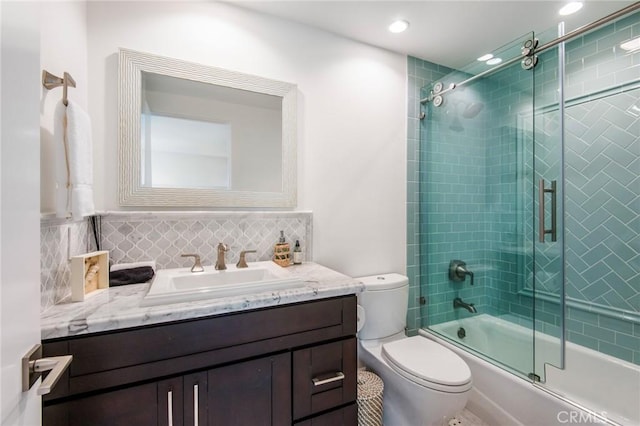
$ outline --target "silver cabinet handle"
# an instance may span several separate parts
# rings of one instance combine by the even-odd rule
[[[553,242],[557,241],[557,181],[551,181],[551,188],[545,188],[545,183],[544,179],[540,179],[539,182],[538,194],[539,198],[539,209],[538,213],[539,227],[539,242],[544,243],[546,234],[551,234],[551,241]],[[551,202],[551,229],[545,229],[545,197],[546,193],[550,193],[552,195]]]
[[[312,378],[313,385],[315,386],[319,386],[337,381],[344,380],[345,376],[342,372],[336,372],[334,376],[329,378],[323,379],[322,380],[318,378]]]
[[[173,426],[173,406],[172,408],[173,399],[172,390],[169,390],[167,394],[168,404],[168,408],[167,412],[168,416],[168,426]]]
[[[194,384],[193,389],[193,395],[194,401],[193,399],[194,413],[194,426],[199,426],[199,421],[198,416],[199,412],[198,401],[198,392],[199,388],[197,384]]]
[[[37,390],[37,395],[44,395],[50,393],[53,388],[57,383],[73,359],[72,355],[68,355],[42,358],[42,348],[41,344],[36,344],[22,359],[22,368],[23,372],[22,387],[23,392],[28,391],[33,384],[43,372],[50,371],[46,378],[42,382]]]

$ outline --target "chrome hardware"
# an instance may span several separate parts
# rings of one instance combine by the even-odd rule
[[[468,303],[464,302],[461,298],[457,297],[453,300],[453,305],[454,309],[459,308],[463,308],[470,312],[471,313],[477,313],[477,311],[474,305],[474,303]]]
[[[556,243],[557,239],[557,183],[555,180],[551,181],[551,188],[545,188],[545,180],[540,178],[538,191],[539,199],[539,209],[538,213],[539,227],[539,242],[544,243],[546,234],[551,234],[551,241]],[[551,201],[551,229],[545,229],[545,194],[549,192],[552,196]]]
[[[440,95],[433,97],[433,104],[435,107],[439,107],[443,105],[444,101],[444,98]]]
[[[433,87],[433,93],[436,94],[440,93],[443,90],[444,86],[442,82],[436,82]]]
[[[536,54],[535,55],[535,50],[539,43],[539,40],[534,38],[525,41],[521,49],[521,53],[524,57],[521,62],[522,69],[529,70],[536,66],[538,62],[538,58]]]
[[[314,386],[319,386],[330,383],[338,381],[344,380],[345,376],[342,372],[336,372],[334,376],[329,378],[324,379],[314,378],[312,380]]]
[[[244,250],[246,251],[241,251],[239,256],[239,260],[236,265],[237,268],[247,268],[248,266],[245,259],[245,255],[248,253],[255,253],[258,251],[254,250]]]
[[[198,396],[199,386],[196,384],[194,384],[193,389],[193,393],[194,419],[194,426],[198,426],[199,424],[199,420],[198,416],[199,412],[198,401]]]
[[[42,345],[37,343],[22,359],[22,391],[27,392],[44,371],[51,371],[42,382],[37,390],[37,395],[44,395],[50,393],[53,388],[57,383],[73,359],[72,355],[59,356],[43,358]]]
[[[464,282],[466,278],[466,275],[469,275],[471,280],[470,285],[474,285],[474,274],[466,268],[466,263],[460,260],[451,260],[449,266],[449,280],[456,282]]]
[[[539,45],[539,40],[535,38],[532,39],[526,40],[523,44],[521,51],[522,55],[527,56],[531,56],[534,52],[535,48]]]
[[[466,330],[462,327],[460,327],[457,332],[457,336],[461,339],[464,339],[466,336]]]
[[[217,246],[217,258],[215,266],[216,271],[217,270],[225,270],[227,269],[225,261],[225,252],[229,251],[228,250],[228,247],[223,243],[219,243]]]
[[[533,68],[537,65],[538,61],[538,59],[537,55],[532,55],[534,56],[529,56],[525,57],[521,62],[522,69],[529,70]]]
[[[197,272],[201,272],[205,271],[201,264],[200,256],[196,254],[182,254],[181,257],[193,257],[194,259],[194,264],[191,268],[191,272],[193,273]]]
[[[167,401],[168,407],[167,411],[168,419],[168,426],[173,426],[173,406],[172,408],[173,400],[173,395],[171,387],[167,394]]]

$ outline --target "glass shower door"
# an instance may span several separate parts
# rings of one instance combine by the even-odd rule
[[[477,62],[461,70],[453,72],[423,90],[423,97],[429,99],[422,107],[426,117],[421,123],[420,193],[421,291],[427,302],[422,309],[423,326],[523,377],[531,377],[534,372],[533,332],[535,325],[536,300],[534,290],[534,187],[534,144],[536,129],[534,118],[534,70],[523,68],[519,60],[509,61],[520,56],[522,46],[534,38],[531,33],[494,52],[494,56],[510,63],[491,73],[476,77],[493,66],[486,63]],[[469,273],[455,279],[450,272],[455,261],[461,261]]]

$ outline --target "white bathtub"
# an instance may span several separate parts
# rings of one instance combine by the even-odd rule
[[[532,355],[533,347],[532,333],[530,329],[485,314],[432,326],[436,334],[421,329],[420,334],[447,346],[463,357],[472,371],[474,387],[467,407],[491,425],[514,425],[539,426],[571,424],[616,424],[634,426],[640,425],[640,367],[571,343],[566,342],[566,368],[561,370],[546,363],[559,364],[559,340],[549,336],[536,334],[536,373],[542,376],[542,383],[533,385],[526,377],[527,372],[534,372]],[[514,369],[498,368],[478,354],[483,354],[504,364],[511,365]],[[453,341],[462,342],[473,350],[463,349],[438,335],[446,336]],[[461,326],[465,329],[466,335],[462,340],[456,335]]]

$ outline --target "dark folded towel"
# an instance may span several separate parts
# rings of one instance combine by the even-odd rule
[[[111,271],[109,277],[109,285],[113,287],[123,285],[141,283],[145,283],[153,278],[154,274],[153,268],[150,266],[142,266],[133,268],[114,271]]]

